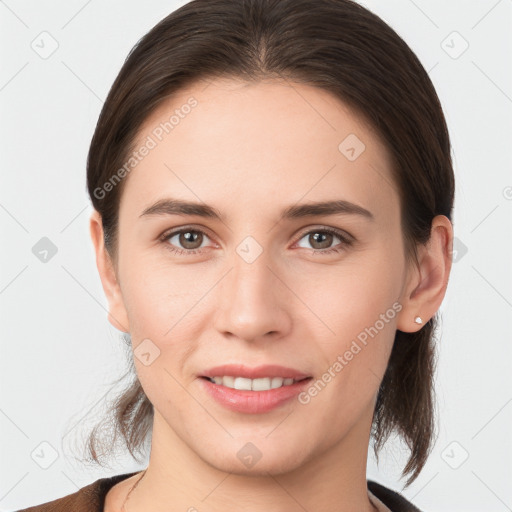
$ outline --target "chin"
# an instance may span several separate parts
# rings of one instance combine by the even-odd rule
[[[307,452],[303,443],[297,442],[286,446],[280,441],[254,437],[239,439],[231,439],[227,444],[217,445],[216,450],[207,454],[197,453],[207,464],[221,471],[241,476],[268,476],[268,474],[277,475],[292,472],[304,464]]]

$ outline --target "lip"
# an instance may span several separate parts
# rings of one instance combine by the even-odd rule
[[[290,385],[264,391],[237,390],[221,385],[216,384],[205,378],[198,379],[206,392],[219,404],[230,410],[242,413],[253,414],[259,414],[268,412],[284,404],[292,399],[310,384],[312,377]],[[220,375],[229,375],[229,373],[220,373]],[[270,376],[267,372],[266,376]]]
[[[275,377],[292,378],[296,380],[303,379],[311,376],[295,369],[278,365],[262,365],[252,368],[242,364],[226,364],[214,367],[207,370],[199,376],[208,377],[224,376],[243,377],[253,379],[267,377]]]

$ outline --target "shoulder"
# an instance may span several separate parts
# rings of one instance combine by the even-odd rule
[[[421,512],[420,510],[399,493],[388,488],[374,481],[368,480],[367,482],[368,490],[392,512]]]
[[[68,512],[71,510],[74,512],[103,512],[105,498],[109,490],[118,483],[136,474],[137,473],[133,472],[99,479],[74,493],[55,500],[34,506],[16,511],[19,512]]]

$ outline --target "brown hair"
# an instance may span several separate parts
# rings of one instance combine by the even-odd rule
[[[388,148],[393,160],[393,176],[399,190],[402,228],[408,261],[416,259],[416,245],[429,241],[432,218],[441,214],[451,219],[454,191],[454,183],[449,136],[441,105],[430,78],[416,56],[396,32],[377,16],[351,0],[193,0],[170,14],[147,33],[130,52],[111,89],[101,112],[90,147],[87,164],[87,186],[94,208],[101,214],[107,250],[116,261],[118,213],[124,180],[106,192],[104,185],[116,175],[128,158],[142,124],[155,109],[175,92],[200,79],[229,77],[252,81],[273,78],[308,84],[330,92],[351,107],[374,127]],[[436,313],[416,334],[397,331],[389,362],[378,393],[372,428],[375,456],[393,431],[398,433],[408,446],[411,454],[401,476],[410,475],[407,486],[417,477],[426,462],[436,436],[434,390]],[[88,450],[97,463],[101,429],[111,424],[134,458],[151,430],[153,408],[137,379],[132,360],[128,372],[133,378],[132,385],[112,404],[111,416],[93,430],[88,439]]]

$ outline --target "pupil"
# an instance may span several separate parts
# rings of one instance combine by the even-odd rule
[[[182,233],[180,242],[184,247],[193,249],[198,247],[194,247],[194,242],[197,241],[198,236],[199,238],[199,233],[189,232],[184,232],[186,233]],[[190,244],[192,244],[192,247],[189,247]]]
[[[319,248],[324,248],[329,247],[330,244],[325,241],[330,242],[332,237],[333,236],[329,233],[315,233],[313,236],[315,243],[320,241],[320,244],[324,243],[322,247]],[[323,241],[321,240],[323,237]]]

